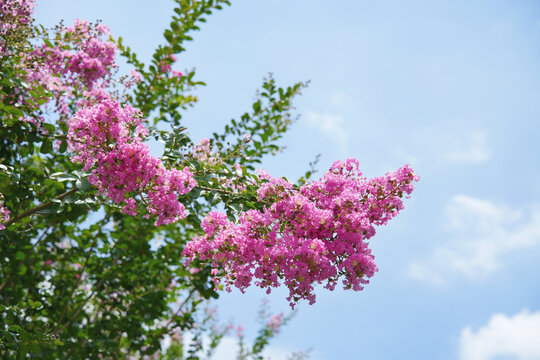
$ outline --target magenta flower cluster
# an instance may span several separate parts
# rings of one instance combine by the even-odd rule
[[[315,302],[314,285],[324,283],[325,288],[333,290],[341,277],[345,289],[361,290],[378,269],[367,242],[375,233],[374,225],[384,225],[403,208],[402,197],[411,193],[418,178],[408,165],[384,176],[370,179],[361,176],[357,160],[350,159],[334,163],[321,179],[304,185],[297,189],[289,182],[281,178],[273,178],[262,171],[259,176],[263,182],[258,191],[259,200],[268,204],[261,210],[250,210],[240,215],[238,222],[230,222],[224,213],[210,212],[201,223],[205,234],[189,242],[184,251],[188,264],[197,259],[212,266],[213,281],[217,287],[223,283],[229,292],[231,284],[243,291],[256,279],[254,284],[269,291],[283,282],[288,288],[291,306],[301,299],[307,299],[311,304]]]
[[[168,73],[172,73],[173,78],[179,79],[183,77],[183,73],[179,71],[175,70],[172,70],[172,66],[177,60],[176,56],[175,56],[171,54],[171,55],[166,56],[163,60],[159,62],[159,70],[163,73],[167,74]]]
[[[97,80],[102,78],[109,73],[112,66],[114,65],[116,46],[113,42],[105,41],[101,37],[109,35],[109,29],[102,25],[95,26],[95,29],[91,28],[86,21],[82,21],[77,19],[73,27],[65,27],[63,31],[68,41],[72,43],[78,51],[67,54],[66,58],[67,62],[67,69],[73,73],[81,75],[81,80],[87,85],[91,85]]]
[[[0,230],[4,230],[6,228],[4,224],[10,220],[10,211],[2,204],[0,204]],[[0,198],[3,198],[3,194],[0,193]]]
[[[10,37],[27,25],[32,21],[32,14],[36,5],[34,0],[0,0],[0,57],[9,53],[8,45],[4,40]]]
[[[72,157],[72,161],[82,163],[85,171],[93,169],[87,181],[99,188],[100,193],[110,197],[115,203],[123,205],[122,212],[135,216],[140,213],[157,218],[154,225],[171,224],[186,216],[185,207],[178,200],[178,196],[186,194],[198,184],[187,166],[183,170],[173,169],[166,169],[161,160],[151,155],[149,147],[144,141],[149,131],[143,126],[141,113],[127,105],[123,107],[115,100],[104,100],[99,104],[79,110],[68,122],[68,142],[71,151],[77,154]]]
[[[279,313],[281,314],[276,314],[270,317],[267,323],[267,327],[274,333],[278,334],[283,323],[283,313]]]
[[[192,147],[192,151],[193,157],[203,164],[211,166],[220,165],[224,162],[221,158],[219,153],[214,153],[212,150],[212,144],[208,138],[203,138],[200,142]]]
[[[82,99],[77,102],[78,107],[93,105],[102,100],[110,98],[110,93],[105,89],[109,86],[111,71],[116,68],[115,57],[116,45],[112,42],[103,39],[110,34],[108,28],[102,25],[91,25],[86,21],[76,19],[73,27],[63,27],[61,37],[57,39],[55,45],[45,43],[35,49],[26,57],[24,66],[27,73],[28,82],[38,84],[54,94],[56,101],[56,110],[62,115],[69,115],[69,104],[72,98],[78,97]]]

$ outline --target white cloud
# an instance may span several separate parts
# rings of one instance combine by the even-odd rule
[[[344,129],[344,121],[342,117],[338,115],[329,113],[320,113],[309,111],[306,115],[307,121],[310,126],[318,128],[322,132],[332,141],[338,144],[343,152],[345,150],[347,145],[348,139],[347,133]]]
[[[453,197],[446,207],[447,222],[446,227],[452,234],[451,239],[446,244],[435,249],[429,259],[412,262],[409,266],[409,275],[416,279],[440,286],[447,284],[447,279],[460,275],[475,280],[483,279],[499,268],[502,264],[502,258],[510,252],[540,246],[540,210],[532,209],[527,217],[523,215],[523,211],[514,210],[502,205],[496,205],[491,202],[463,195],[458,195]]]
[[[506,359],[531,360],[540,359],[540,312],[531,313],[525,310],[511,318],[503,314],[497,314],[493,315],[487,325],[483,326],[476,333],[470,327],[466,327],[461,331],[460,346],[460,360],[491,360],[504,358]]]
[[[455,149],[444,154],[444,158],[449,161],[455,163],[461,163],[472,164],[486,162],[491,156],[492,152],[487,143],[487,136],[484,132],[478,131],[473,131],[464,139],[458,139],[455,145]]]

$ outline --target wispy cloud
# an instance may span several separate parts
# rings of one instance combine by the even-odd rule
[[[306,114],[307,124],[318,129],[328,137],[332,141],[340,147],[342,151],[346,150],[348,139],[348,135],[344,128],[344,119],[339,115],[331,113],[321,113],[310,111]]]
[[[497,314],[493,315],[487,324],[479,329],[475,333],[470,326],[464,328],[461,333],[460,344],[460,360],[486,360],[503,358],[508,358],[524,360],[529,360],[540,359],[540,312],[531,313],[526,310],[510,318],[503,314]]]
[[[340,91],[338,91],[334,93],[329,97],[329,103],[334,106],[337,107],[341,107],[345,106],[348,102],[348,98],[346,94]]]
[[[486,132],[478,131],[473,131],[461,139],[456,139],[455,144],[455,148],[442,155],[445,159],[451,162],[456,163],[473,164],[485,162],[491,157],[492,151],[488,145]]]
[[[409,276],[436,285],[447,285],[447,278],[452,278],[457,274],[473,280],[478,280],[486,277],[499,268],[502,263],[502,257],[512,251],[540,246],[540,210],[532,209],[527,217],[523,215],[523,211],[511,209],[503,205],[497,205],[489,201],[462,195],[458,195],[453,197],[446,207],[447,222],[446,227],[451,234],[450,239],[446,244],[435,249],[429,258],[421,261],[414,261],[409,266]]]

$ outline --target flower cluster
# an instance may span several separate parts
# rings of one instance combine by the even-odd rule
[[[99,24],[92,25],[87,22],[77,19],[72,27],[63,27],[54,45],[50,43],[44,43],[40,46],[35,48],[24,60],[24,66],[27,73],[27,80],[32,84],[38,84],[53,94],[56,101],[56,111],[65,116],[69,113],[69,104],[71,98],[80,98],[76,105],[80,107],[92,105],[100,101],[111,97],[107,89],[110,85],[110,79],[111,71],[116,68],[115,57],[116,45],[112,42],[103,39],[110,34],[108,28]]]
[[[373,256],[367,242],[375,233],[374,225],[384,225],[403,208],[402,197],[411,193],[418,178],[407,165],[382,177],[367,179],[359,172],[357,159],[335,162],[320,180],[302,185],[298,190],[289,182],[281,178],[274,178],[263,172],[258,175],[262,183],[258,192],[259,200],[267,204],[263,210],[250,210],[240,215],[236,223],[228,220],[226,215],[218,212],[210,212],[201,223],[204,235],[189,242],[184,251],[188,264],[197,259],[212,266],[213,280],[217,287],[224,281],[227,291],[232,284],[243,292],[255,277],[255,285],[270,290],[282,282],[288,287],[291,306],[301,299],[306,299],[311,303],[315,302],[314,284],[325,282],[325,288],[333,290],[341,277],[345,289],[361,290],[377,270]]]
[[[4,224],[10,220],[10,212],[6,207],[1,204],[0,205],[0,230],[4,230],[6,228]],[[4,198],[3,197],[3,194],[0,193],[0,199]]]
[[[36,5],[34,0],[0,0],[0,57],[9,53],[9,43],[8,39],[16,39],[21,31],[30,24],[32,20],[31,16]]]
[[[276,314],[270,317],[267,323],[267,327],[274,333],[279,333],[279,331],[283,323],[283,313],[279,313],[281,314]]]
[[[63,29],[66,41],[71,43],[77,51],[67,54],[67,70],[75,74],[79,74],[81,81],[90,87],[97,80],[110,73],[110,69],[114,65],[116,46],[113,42],[105,41],[101,37],[110,35],[109,30],[106,26],[98,25],[94,28],[90,27],[87,21],[76,20],[73,27],[67,27]]]
[[[219,153],[214,153],[212,150],[212,144],[208,138],[203,138],[198,144],[193,146],[192,151],[193,157],[202,163],[210,166],[219,165],[223,163],[223,161]]]
[[[184,74],[179,71],[175,70],[172,70],[172,64],[174,64],[177,60],[176,56],[175,56],[171,54],[171,55],[166,56],[163,60],[159,62],[159,68],[162,73],[167,73],[172,72],[173,77],[177,78],[181,78]]]
[[[141,212],[141,202],[145,205],[146,216],[152,215],[157,218],[154,225],[171,224],[186,216],[184,205],[178,201],[178,195],[186,194],[197,185],[192,174],[187,167],[182,170],[175,169],[167,170],[160,159],[151,155],[149,147],[144,141],[149,131],[143,126],[140,112],[128,106],[123,107],[115,100],[104,100],[99,104],[79,110],[68,122],[68,142],[71,151],[77,154],[72,157],[72,161],[82,163],[85,171],[93,169],[88,179],[91,184],[97,186],[100,192],[111,198],[115,203],[123,205],[123,212],[134,216]]]
[[[127,89],[128,87],[128,89],[132,87],[136,84],[141,83],[142,79],[142,77],[140,73],[139,72],[132,69],[131,71],[130,69],[130,75],[127,79],[124,84]]]

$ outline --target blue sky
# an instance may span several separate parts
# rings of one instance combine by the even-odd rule
[[[537,274],[540,257],[540,25],[540,4],[536,1],[382,1],[342,0],[336,1],[232,0],[232,6],[210,16],[179,59],[178,70],[195,67],[199,78],[209,84],[197,92],[201,102],[184,118],[195,139],[203,138],[249,108],[263,77],[270,71],[281,85],[311,79],[310,86],[296,102],[300,119],[283,141],[288,147],[285,152],[264,162],[263,167],[274,175],[298,178],[318,153],[322,154],[319,170],[324,171],[334,160],[356,157],[366,175],[375,177],[409,162],[422,178],[403,212],[371,240],[379,271],[363,292],[319,291],[316,305],[301,304],[297,315],[272,344],[273,359],[282,359],[282,352],[313,348],[312,359],[540,359],[540,278]],[[62,18],[69,24],[77,17],[91,20],[100,19],[146,60],[162,38],[161,33],[171,14],[172,1],[97,1],[41,0],[35,13],[39,22],[51,26]],[[242,322],[250,335],[256,330],[255,316],[262,293],[254,289],[245,294],[224,294],[219,301],[221,318]],[[270,298],[275,313],[287,309],[286,291],[278,290]]]

